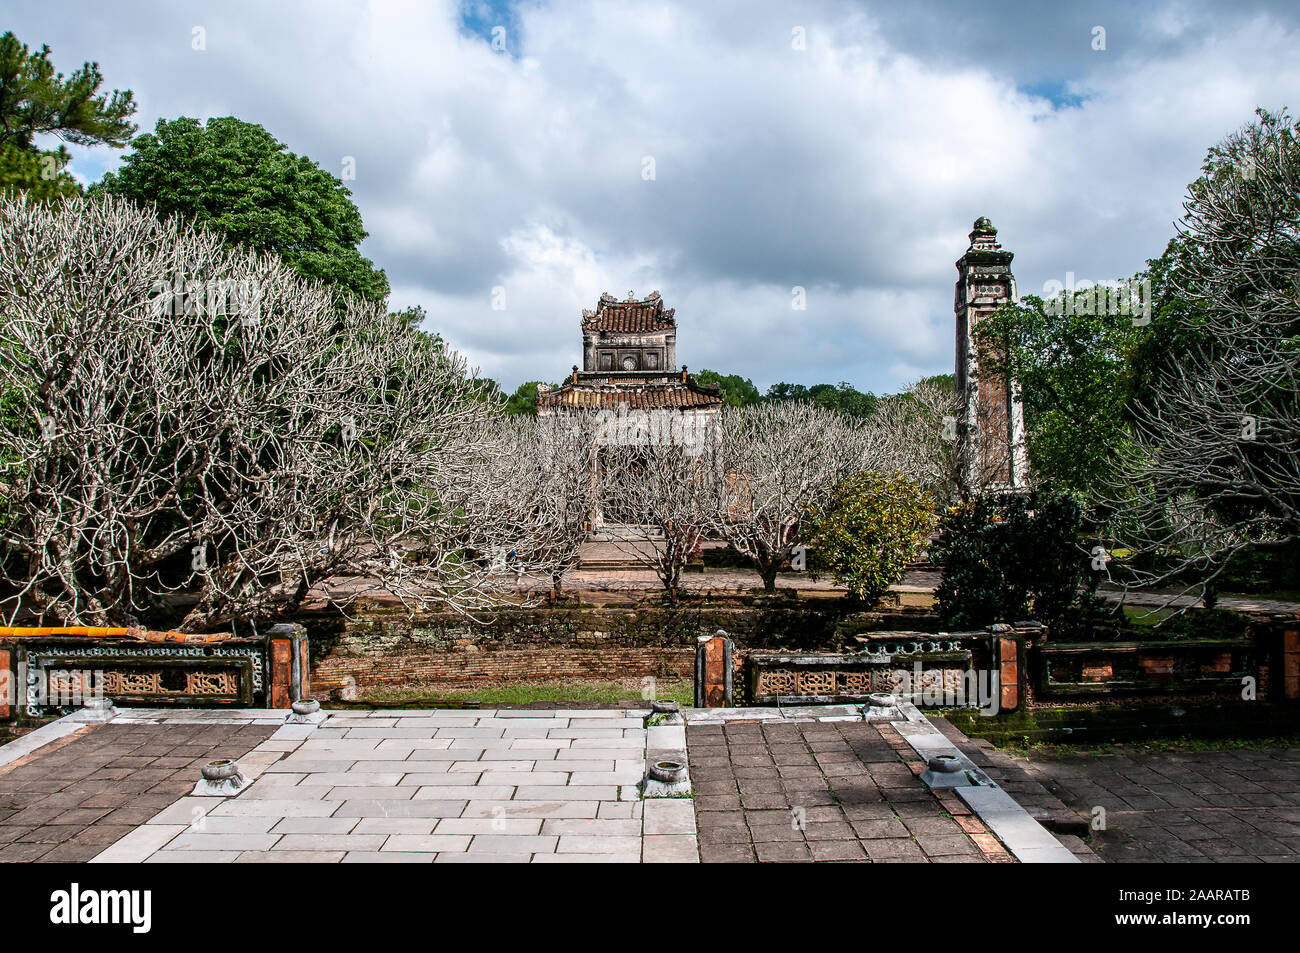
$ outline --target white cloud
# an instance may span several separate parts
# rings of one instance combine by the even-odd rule
[[[997,31],[958,4],[922,12],[961,25],[942,34],[849,4],[820,0],[797,9],[772,2],[624,4],[589,2],[519,5],[511,56],[460,30],[458,3],[320,1],[310,8],[200,4],[187,10],[86,6],[53,16],[36,0],[11,10],[13,29],[29,44],[49,43],[65,73],[86,58],[99,61],[110,85],[135,89],[146,129],[160,116],[233,114],[263,124],[292,149],[337,172],[343,155],[356,157],[358,178],[350,183],[371,235],[363,250],[390,273],[396,306],[423,304],[437,330],[505,385],[562,377],[579,355],[578,315],[604,292],[661,290],[680,320],[679,361],[752,377],[758,384],[849,380],[864,389],[890,390],[921,373],[952,370],[952,262],[962,254],[972,219],[989,214],[1012,251],[1022,292],[1071,271],[1096,278],[1129,275],[1161,250],[1207,147],[1250,117],[1255,105],[1280,106],[1300,84],[1295,16],[1262,10],[1226,17],[1213,5],[1165,4],[1146,14],[1119,7],[1095,20],[1108,26],[1108,51],[1090,53],[1088,26],[1047,19],[1034,7],[994,18]],[[1084,102],[1061,110],[1021,89],[1046,77]],[[791,317],[788,291],[794,284],[809,288],[809,310]],[[76,158],[76,171],[97,178],[105,158]],[[194,23],[208,27],[208,50],[189,49]],[[792,27],[806,29],[807,50],[791,50]],[[494,286],[506,288],[507,310],[490,309]],[[642,180],[642,158],[655,158],[656,179]]]

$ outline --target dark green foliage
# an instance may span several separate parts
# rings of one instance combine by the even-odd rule
[[[383,300],[389,292],[387,277],[357,250],[367,234],[359,211],[342,182],[308,158],[295,155],[260,126],[231,117],[212,118],[204,125],[194,118],[182,117],[172,121],[160,120],[152,134],[139,135],[119,171],[108,174],[96,188],[143,203],[153,203],[161,216],[178,214],[189,224],[217,230],[231,243],[278,254],[303,276],[340,287],[371,301]]]
[[[0,144],[9,144],[25,151],[36,152],[35,137],[40,134],[54,134],[66,141],[82,145],[124,146],[137,129],[130,119],[136,110],[132,92],[114,90],[111,95],[98,94],[103,78],[96,63],[86,63],[67,78],[54,70],[48,45],[33,53],[9,31],[0,36]]]
[[[948,391],[956,391],[956,381],[955,374],[949,373],[929,376],[921,379],[920,383],[930,383],[939,388]]]
[[[1087,550],[1078,543],[1084,528],[1082,509],[1077,500],[1068,495],[989,496],[950,508],[941,520],[939,540],[931,551],[932,558],[944,566],[942,580],[936,594],[939,614],[944,623],[956,629],[974,629],[1000,622],[1008,623],[1029,618],[1048,623],[1060,618],[1077,598],[1080,583],[1088,564]]]
[[[865,393],[858,391],[848,381],[834,385],[825,383],[808,386],[780,382],[769,387],[765,398],[769,401],[800,400],[810,401],[818,406],[856,417],[867,417],[875,410],[878,398],[869,392]]]
[[[735,375],[723,375],[715,371],[706,369],[693,376],[699,384],[706,386],[717,384],[727,405],[735,407],[751,406],[762,402],[762,396],[751,380]]]
[[[1134,326],[1132,315],[1091,314],[1086,306],[1066,315],[1058,297],[1054,314],[1043,300],[1031,294],[978,323],[975,333],[991,367],[999,364],[1021,381],[1030,471],[1038,485],[1087,494],[1100,488],[1117,452],[1127,440],[1126,406],[1130,356],[1148,334],[1149,326]],[[1001,354],[1002,363],[991,356]]]
[[[1224,640],[1244,637],[1250,619],[1231,610],[1194,608],[1184,612],[1165,609],[1131,606],[1126,613],[1118,611],[1116,604],[1109,604],[1096,611],[1085,613],[1072,611],[1054,626],[1049,636],[1055,642],[1090,642]]]
[[[537,411],[537,401],[539,385],[544,382],[534,381],[529,381],[520,385],[509,398],[505,407],[505,412],[509,414],[524,414],[535,415]],[[553,388],[557,386],[552,384]]]
[[[0,143],[0,195],[10,191],[21,191],[38,200],[48,200],[81,194],[81,187],[65,169],[71,157],[65,148],[44,152],[29,151],[7,143]]]

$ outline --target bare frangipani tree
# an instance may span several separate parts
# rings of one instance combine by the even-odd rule
[[[716,435],[711,423],[697,431],[691,426],[692,439],[680,440],[663,433],[643,433],[640,438],[623,436],[616,439],[605,436],[599,450],[599,475],[603,501],[615,501],[623,512],[632,515],[641,526],[650,529],[649,538],[628,538],[615,541],[622,551],[657,574],[671,602],[677,602],[685,563],[698,552],[720,504],[722,475],[717,465]]]
[[[788,401],[725,410],[720,420],[716,462],[721,472],[719,505],[711,514],[710,528],[755,563],[766,591],[774,591],[777,573],[789,563],[796,547],[804,543],[809,507],[824,505],[839,482],[859,471],[866,451],[865,430],[843,415],[806,402]]]
[[[899,394],[882,398],[871,416],[865,420],[859,440],[862,463],[858,470],[888,474],[901,473],[915,481],[938,501],[953,499],[957,491],[957,411],[959,400],[955,391],[929,379],[922,379]]]
[[[583,413],[564,416],[509,415],[502,418],[493,429],[504,445],[501,457],[492,468],[492,476],[509,496],[505,507],[524,516],[523,525],[529,537],[522,550],[517,550],[511,562],[526,561],[532,572],[548,575],[553,599],[561,595],[564,575],[579,564],[581,546],[589,537],[596,500],[595,467],[597,424],[593,414]]]
[[[118,201],[73,199],[48,207],[17,198],[0,203],[0,393],[0,572],[7,587],[1,604],[9,620],[28,610],[44,620],[83,624],[134,623],[189,606],[182,627],[195,629],[295,606],[314,586],[343,575],[362,580],[331,592],[340,601],[373,589],[395,594],[412,607],[438,603],[468,612],[496,603],[508,585],[487,554],[521,549],[533,525],[501,502],[509,488],[491,478],[492,464],[512,452],[488,432],[501,410],[482,397],[460,358],[372,306],[305,281],[276,259],[225,248],[218,239]]]
[[[1176,576],[1210,589],[1231,554],[1249,545],[1295,539],[1300,533],[1300,129],[1285,112],[1277,117],[1261,111],[1258,119],[1210,150],[1202,177],[1190,187],[1179,226],[1180,255],[1170,281],[1179,306],[1162,309],[1154,329],[1168,348],[1157,361],[1149,392],[1134,404],[1134,443],[1127,455],[1111,500],[1129,532],[1128,546],[1158,554],[1160,569],[1139,576],[1142,584],[1164,583]]]

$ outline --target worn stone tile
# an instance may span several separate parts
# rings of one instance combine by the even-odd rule
[[[528,801],[523,800],[497,801],[493,800],[478,800],[469,802],[460,817],[491,817],[503,816],[509,818],[595,818],[602,802],[598,800],[549,800]]]
[[[464,799],[457,800],[449,799],[392,800],[382,801],[370,799],[350,799],[339,805],[333,815],[337,817],[389,817],[418,818],[429,817],[436,818],[460,816],[468,802]]]
[[[205,833],[191,828],[187,828],[166,846],[168,850],[174,852],[233,852],[237,854],[244,851],[261,851],[271,849],[280,839],[280,835],[265,833]]]
[[[425,835],[432,833],[435,827],[443,819],[434,817],[365,817],[356,819],[356,825],[351,829],[354,834],[402,834]]]
[[[241,853],[236,859],[235,863],[340,863],[346,854],[343,850],[307,850],[275,849],[270,851],[249,851]]]
[[[445,852],[465,852],[469,847],[473,836],[452,834],[440,835],[435,833],[430,835],[396,834],[389,835],[383,844],[382,852],[440,853]]]
[[[432,863],[439,855],[433,852],[385,851],[356,851],[345,854],[342,859],[342,863]]]
[[[365,851],[380,850],[390,835],[382,834],[322,833],[301,833],[299,834],[286,834],[274,845],[273,850],[342,851],[360,850]]]
[[[647,834],[643,839],[642,858],[645,863],[698,863],[700,859],[696,838],[690,834]]]
[[[514,818],[502,816],[483,817],[446,818],[439,821],[434,833],[441,835],[445,834],[494,835],[536,835],[543,832],[543,818]],[[548,819],[545,823],[559,823]],[[554,833],[548,830],[544,833]]]
[[[354,831],[360,819],[351,817],[287,817],[277,820],[268,831],[280,834],[345,834]],[[356,833],[378,833],[367,831],[359,831]]]
[[[143,861],[150,864],[165,863],[203,864],[226,863],[234,863],[239,857],[241,852],[236,849],[221,850],[215,849],[198,849],[189,848],[176,850],[164,850],[155,852]]]
[[[501,854],[536,853],[547,853],[554,852],[560,837],[548,835],[520,835],[482,834],[475,835],[468,849],[472,853],[497,853]]]
[[[537,853],[532,856],[532,863],[630,863],[634,864],[642,861],[639,853],[620,853],[610,852],[594,854],[571,853],[561,854]]]
[[[439,801],[448,801],[457,799],[496,800],[507,801],[514,796],[516,788],[512,785],[478,785],[474,786],[440,785],[425,785],[406,789],[413,792],[413,800],[418,801],[432,800]]]

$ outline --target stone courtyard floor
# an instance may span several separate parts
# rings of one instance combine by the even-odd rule
[[[1110,748],[1060,754],[1036,751],[1014,759],[1034,779],[1076,811],[1090,818],[1097,807],[1104,809],[1105,829],[1094,832],[1089,841],[1107,862],[1250,863],[1300,861],[1300,748],[1170,752],[1141,750],[1123,744]]]
[[[11,842],[0,851],[0,860],[93,860],[97,862],[664,862],[697,860],[694,813],[689,799],[640,800],[635,786],[642,779],[647,737],[642,711],[603,710],[401,711],[336,714],[321,725],[285,725],[283,712],[242,712],[248,724],[216,725],[216,717],[239,718],[241,713],[122,711],[112,723],[86,727],[0,770],[0,835]],[[216,757],[235,757],[252,783],[235,798],[189,796],[202,764]],[[279,728],[251,723],[270,714]]]
[[[1034,854],[1007,850],[1006,827],[949,790],[930,790],[918,776],[925,768],[915,732],[952,747],[995,782],[1016,814],[1067,861],[1293,861],[1300,857],[1300,750],[1179,753],[1126,752],[1058,758],[1012,755],[964,736],[945,721],[911,714],[916,725],[780,713],[754,719],[735,709],[719,724],[710,712],[689,713],[685,734],[695,798],[639,799],[648,736],[642,709],[335,711],[320,725],[286,724],[284,712],[121,710],[109,724],[54,723],[0,749],[0,861],[187,862],[747,862],[780,861],[999,863]],[[216,758],[235,758],[252,783],[235,797],[192,797],[201,765]],[[1078,834],[1095,806],[1105,806],[1108,826],[1085,842]]]
[[[108,724],[83,727],[77,734],[65,736],[0,769],[0,862],[81,862],[90,860],[110,845],[133,832],[193,788],[201,766],[216,757],[240,759],[278,730],[275,726],[251,724],[197,724]]]
[[[921,762],[903,760],[912,751],[891,726],[856,723],[801,722],[773,724],[688,725],[688,751],[696,792],[701,857],[706,862],[823,861],[922,862],[1014,862],[1014,858],[955,795],[930,793],[916,778]]]

